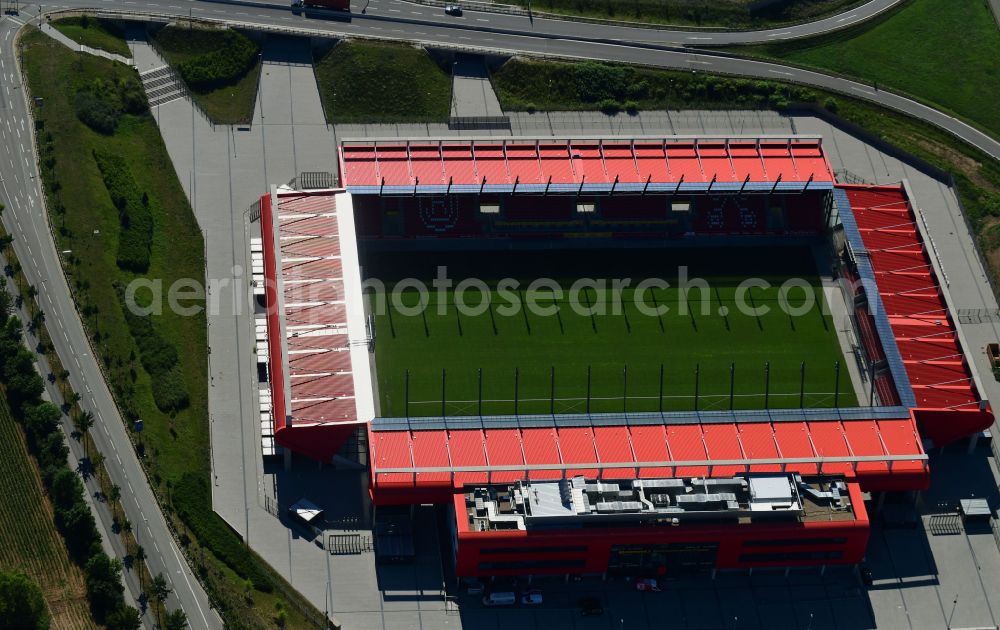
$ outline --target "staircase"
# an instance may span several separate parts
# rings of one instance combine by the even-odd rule
[[[146,93],[150,108],[155,107],[185,97],[186,89],[181,79],[170,66],[164,65],[140,73],[140,78]]]

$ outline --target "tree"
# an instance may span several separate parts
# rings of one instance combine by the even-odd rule
[[[163,625],[164,630],[185,630],[188,626],[186,615],[182,609],[177,609],[166,614]]]
[[[88,598],[96,619],[102,620],[115,611],[121,603],[124,590],[121,580],[121,561],[107,556],[102,550],[91,556],[84,566]]]
[[[140,582],[140,586],[142,586],[142,581],[143,573],[141,569],[147,557],[146,553],[142,545],[138,545],[135,554],[135,559],[139,566],[137,566],[137,574],[139,578]]]
[[[117,512],[118,504],[121,498],[121,488],[117,484],[113,484],[110,489],[108,498],[111,503],[113,520],[117,520]]]
[[[142,625],[142,620],[140,611],[133,607],[123,604],[121,604],[106,617],[105,624],[107,630],[139,630]]]
[[[163,604],[171,592],[171,589],[162,573],[158,573],[153,579],[149,587],[149,593],[151,598],[162,608]]]
[[[86,436],[91,428],[93,427],[95,421],[92,413],[88,411],[81,411],[74,415],[73,422],[74,427],[81,436]]]
[[[40,587],[24,574],[19,572],[12,573],[0,573],[0,626],[8,630],[48,630],[50,623],[49,616]]]

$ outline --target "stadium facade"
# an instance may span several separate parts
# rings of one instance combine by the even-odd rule
[[[943,277],[905,183],[894,187],[838,184],[818,137],[483,139],[344,141],[339,148],[340,188],[303,191],[276,187],[260,199],[260,237],[252,246],[259,309],[257,334],[263,386],[260,413],[265,455],[279,448],[327,462],[351,439],[366,443],[372,500],[378,506],[430,503],[451,507],[451,537],[459,576],[614,572],[645,576],[686,569],[859,563],[870,531],[863,494],[926,489],[930,474],[925,449],[973,436],[994,420],[953,315]],[[601,237],[612,239],[770,238],[811,233],[838,234],[841,280],[867,379],[866,407],[497,416],[379,417],[373,352],[374,327],[362,295],[358,239],[432,242],[437,239],[578,240],[579,223],[567,220],[581,213],[600,218]]]

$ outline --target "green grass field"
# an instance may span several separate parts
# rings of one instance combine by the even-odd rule
[[[315,60],[314,70],[327,121],[331,123],[386,123],[445,122],[450,113],[451,75],[437,65],[425,50],[405,44],[352,41],[342,41],[320,58]]]
[[[121,55],[127,58],[132,57],[131,52],[125,40],[123,31],[116,25],[108,21],[85,16],[59,19],[51,22],[51,25],[66,36],[83,45]]]
[[[823,37],[747,48],[733,48],[733,52],[771,57],[828,70],[878,83],[878,85],[903,91],[937,107],[954,113],[978,125],[995,136],[1000,135],[1000,108],[996,108],[996,97],[1000,92],[1000,31],[987,3],[980,0],[912,0],[906,6],[870,28],[861,27]]]
[[[592,412],[655,411],[659,409],[660,365],[664,374],[664,410],[695,409],[695,372],[698,368],[698,409],[723,410],[730,407],[730,370],[735,363],[733,408],[756,409],[765,407],[765,362],[770,362],[770,408],[800,406],[801,363],[806,362],[804,406],[834,407],[836,363],[844,361],[830,317],[817,305],[801,316],[790,316],[779,308],[778,286],[790,277],[800,277],[815,289],[820,283],[809,249],[635,250],[564,252],[489,252],[378,254],[367,266],[368,273],[392,286],[405,274],[428,282],[436,276],[435,266],[444,264],[456,284],[464,278],[480,277],[490,288],[491,305],[475,314],[456,308],[454,290],[430,294],[427,307],[420,315],[408,311],[420,301],[415,291],[404,292],[380,314],[376,298],[376,367],[382,416],[441,415],[443,370],[446,415],[478,415],[479,369],[483,376],[483,415],[515,414],[515,370],[519,414],[580,413],[587,411],[588,369]],[[579,278],[606,278],[608,288],[580,290],[575,311],[569,293],[554,300],[552,288],[527,290],[530,281],[548,273],[565,291]],[[639,305],[633,288],[621,291],[621,309],[616,311],[610,279],[631,278],[634,284],[647,277],[663,278],[673,287],[646,292]],[[687,313],[680,312],[683,301],[678,285],[678,265],[688,265],[690,277],[707,279],[711,290],[688,292]],[[740,314],[737,304],[737,285],[748,277],[760,277],[774,286],[741,293],[741,304],[771,310],[765,315]],[[838,404],[853,407],[857,402],[844,369]],[[501,295],[496,284],[503,277],[519,278],[521,290]],[[532,298],[549,313],[525,308],[507,311],[504,307],[515,299],[526,305]],[[791,306],[803,305],[805,290],[793,289],[787,296]],[[464,305],[475,308],[481,301],[481,291],[475,290],[464,296]],[[664,305],[670,309],[658,317],[648,311]],[[409,374],[409,406],[406,402],[406,370]]]

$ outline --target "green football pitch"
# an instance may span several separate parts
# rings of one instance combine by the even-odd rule
[[[808,247],[765,248],[375,253],[367,256],[365,273],[388,288],[381,299],[372,293],[369,304],[375,316],[375,358],[382,417],[534,414],[709,410],[857,406],[833,321],[827,313],[813,257]],[[489,289],[469,288],[457,307],[455,286],[467,277],[481,280]],[[636,284],[645,278],[660,278],[671,285],[637,292]],[[439,291],[431,283],[443,266],[454,285]],[[700,278],[709,288],[678,289],[681,267],[686,268],[690,287]],[[615,294],[612,279],[630,278],[632,282]],[[795,277],[801,286],[781,292],[781,284]],[[737,287],[750,277],[762,280],[747,290]],[[423,299],[413,287],[417,280],[429,290]],[[554,279],[544,286],[530,284],[541,277]]]

